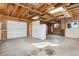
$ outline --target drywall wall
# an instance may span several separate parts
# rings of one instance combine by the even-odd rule
[[[10,38],[8,39],[13,38],[26,37],[27,35],[27,23],[23,22],[22,22],[18,21],[20,22],[14,21],[8,21],[7,24],[7,38]]]
[[[40,24],[40,21],[36,20],[38,21],[33,21],[32,24],[32,37],[44,40],[45,38],[46,40],[46,24]]]
[[[75,38],[79,38],[79,22],[77,21],[76,20],[77,24],[77,28],[67,28],[67,27],[66,25],[65,33],[65,37]]]

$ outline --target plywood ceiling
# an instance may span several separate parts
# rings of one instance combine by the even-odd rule
[[[74,3],[76,4],[70,3],[0,3],[0,16],[4,16],[8,18],[11,18],[25,21],[30,20],[34,20],[33,17],[39,16],[41,22],[42,21],[49,21],[53,20],[60,19],[63,17],[64,18],[79,18],[78,14],[79,16],[79,4]],[[55,13],[50,14],[49,11],[51,10],[55,10],[56,8],[60,8],[58,7],[63,7],[65,10],[65,12],[61,13],[63,12]],[[68,17],[64,15],[68,15],[65,13],[67,13],[71,16]]]

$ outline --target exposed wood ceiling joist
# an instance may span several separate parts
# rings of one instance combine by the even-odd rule
[[[2,3],[4,4],[0,4],[0,14],[6,16],[12,17],[20,19],[25,19],[26,22],[28,18],[28,20],[34,20],[32,18],[36,16],[37,16],[41,17],[39,18],[43,20],[41,21],[45,20],[43,21],[49,21],[57,19],[62,16],[64,16],[65,13],[60,13],[62,12],[59,13],[57,13],[53,14],[55,13],[51,14],[47,12],[50,10],[53,10],[57,8],[63,6],[61,7],[65,7],[63,8],[73,17],[71,18],[77,17],[78,19],[79,11],[79,4],[73,4],[59,3],[43,3],[39,4],[41,3],[36,4],[30,3],[16,3],[8,4],[10,3],[6,4],[8,3]],[[38,7],[37,8],[37,6],[38,6]]]

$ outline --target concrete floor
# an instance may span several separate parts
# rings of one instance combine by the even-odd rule
[[[48,35],[46,40],[42,40],[44,41],[38,39],[30,38],[23,38],[13,39],[9,39],[5,41],[0,41],[0,56],[31,56],[36,52],[34,50],[37,50],[40,49],[32,45],[32,43],[48,42],[54,43],[60,45],[58,46],[50,46],[45,48],[51,49],[50,53],[51,51],[54,53],[51,53],[53,57],[54,56],[79,56],[79,39],[65,38],[64,36],[52,35]],[[41,56],[46,54],[41,53]],[[32,54],[33,51],[35,52],[33,53]],[[37,51],[36,54],[38,53]]]

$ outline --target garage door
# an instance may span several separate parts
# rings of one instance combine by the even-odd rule
[[[27,23],[26,22],[22,22],[18,21],[20,22],[14,21],[8,21],[7,24],[7,37],[8,39],[15,38],[26,37],[27,35]]]

